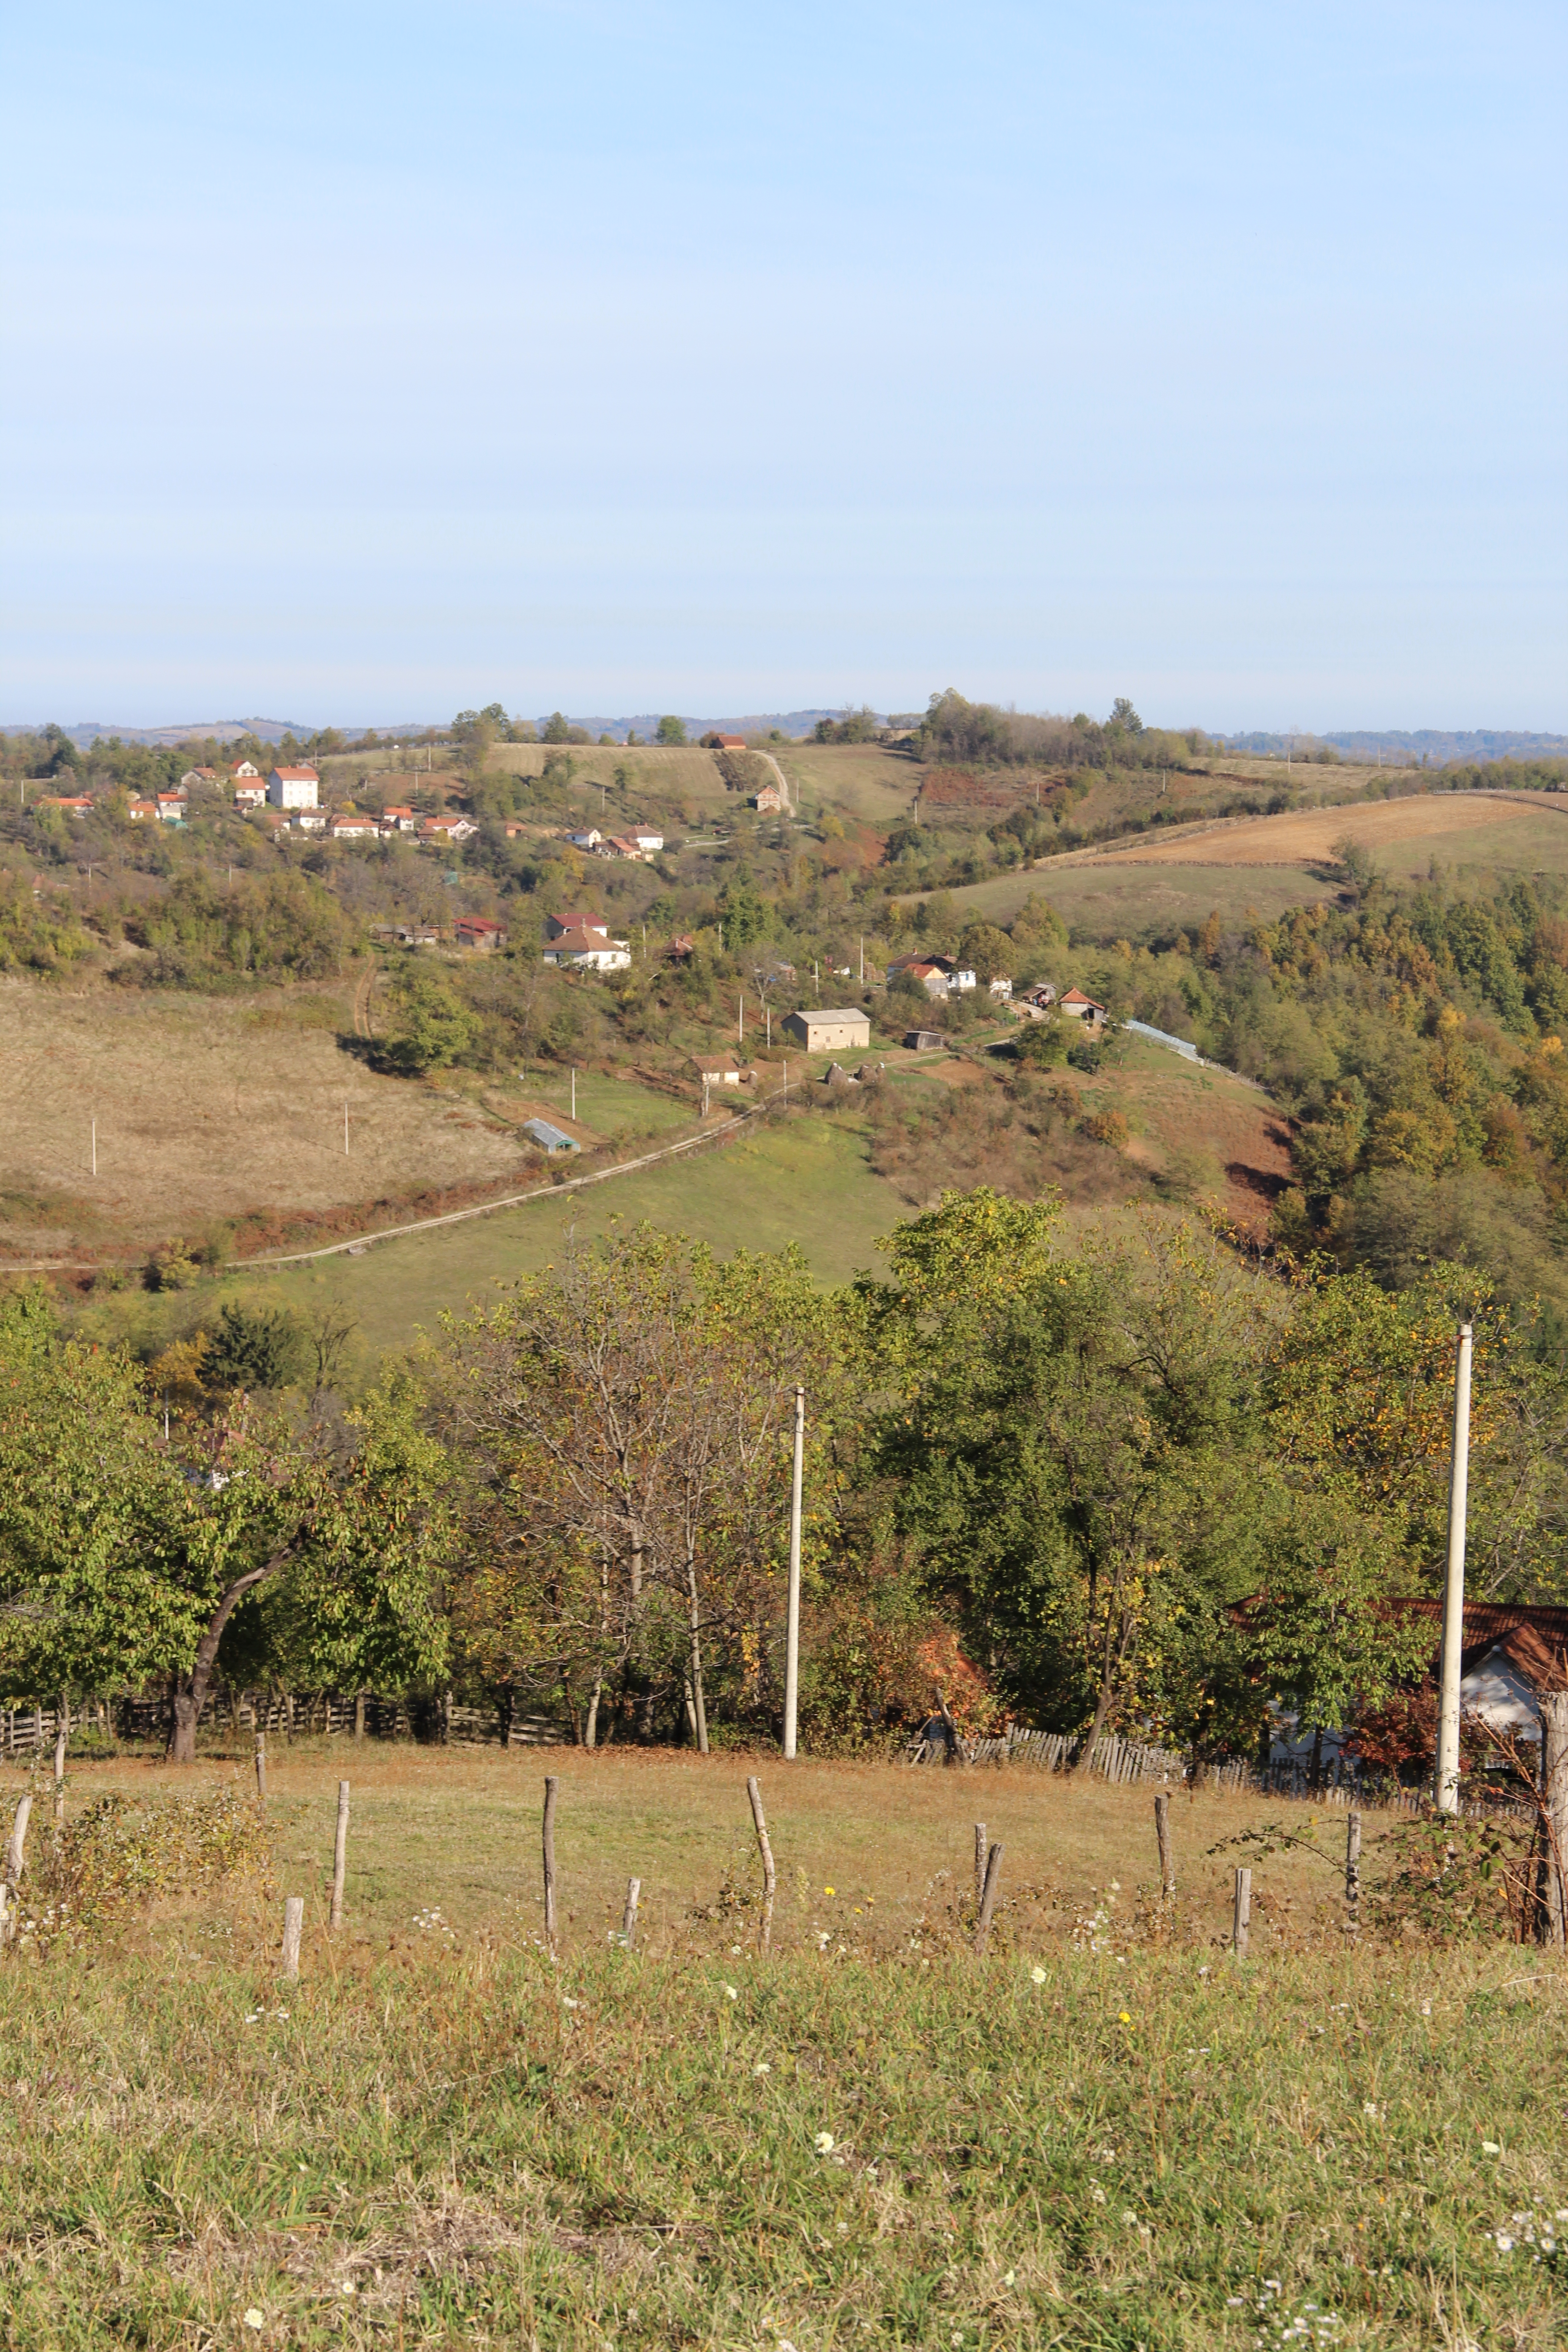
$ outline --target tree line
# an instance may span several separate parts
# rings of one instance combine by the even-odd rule
[[[808,1740],[847,1749],[906,1738],[942,1696],[971,1727],[1016,1717],[1087,1738],[1124,1729],[1211,1757],[1254,1750],[1281,1701],[1321,1727],[1370,1721],[1421,1671],[1431,1638],[1389,1605],[1437,1589],[1443,1557],[1453,1328],[1461,1312],[1477,1326],[1469,1588],[1477,1597],[1552,1599],[1564,1593],[1568,1382],[1531,1344],[1528,1325],[1467,1269],[1436,1265],[1401,1294],[1320,1259],[1288,1280],[1240,1261],[1201,1223],[1150,1213],[1071,1235],[1056,1206],[976,1188],[897,1226],[879,1270],[822,1293],[795,1253],[714,1255],[643,1225],[563,1244],[556,1265],[441,1327],[350,1405],[234,1309],[180,1378],[61,1339],[44,1292],[15,1290],[0,1308],[0,1680],[13,1698],[157,1686],[171,1696],[175,1757],[188,1757],[212,1685],[456,1692],[500,1708],[553,1707],[584,1742],[679,1738],[700,1749],[778,1731],[794,1394],[807,1394],[802,1718]]]

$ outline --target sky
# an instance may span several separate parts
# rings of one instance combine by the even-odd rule
[[[1334,0],[1268,7],[1255,0],[780,1],[762,9],[690,0],[325,0],[53,5],[4,15],[6,166],[0,187],[0,722],[290,718],[310,725],[435,719],[496,699],[511,711],[745,713],[850,703],[911,710],[944,687],[1030,709],[1102,713],[1125,692],[1150,722],[1216,728],[1568,727],[1563,106],[1568,14],[1535,0]]]

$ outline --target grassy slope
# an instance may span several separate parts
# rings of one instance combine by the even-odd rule
[[[1098,940],[1138,936],[1153,926],[1199,923],[1215,908],[1229,922],[1253,912],[1270,920],[1290,907],[1332,895],[1337,884],[1330,851],[1332,841],[1347,835],[1366,845],[1393,878],[1409,882],[1424,879],[1436,864],[1457,889],[1482,887],[1492,878],[1524,874],[1568,872],[1568,813],[1544,795],[1538,803],[1482,794],[1435,794],[1417,798],[1247,820],[1166,840],[1152,835],[1127,848],[1081,854],[952,893],[956,903],[991,919],[1010,920],[1031,896],[1044,895],[1078,933]]]
[[[9,2094],[1,2107],[7,2344],[21,2352],[126,2344],[593,2347],[886,2346],[1250,2352],[1307,2312],[1306,2336],[1359,2347],[1563,2344],[1553,2263],[1493,2246],[1511,2211],[1568,2203],[1568,2133],[1555,2095],[1567,2052],[1562,1966],[1528,1950],[1346,1949],[1322,1864],[1256,1859],[1254,1953],[1240,1966],[1222,1954],[1227,1861],[1204,1850],[1261,1815],[1257,1803],[1177,1799],[1178,1909],[1167,1924],[1153,1912],[1148,1793],[1078,1789],[1045,1778],[762,1765],[780,1873],[779,1957],[753,1957],[755,1871],[739,1759],[359,1754],[343,1744],[273,1761],[278,1888],[309,1895],[302,1980],[276,1980],[279,1903],[225,1890],[160,1910],[97,1958],[12,1963],[0,1979]],[[982,1808],[1007,1850],[994,1956],[976,1964],[954,1929],[971,1864],[970,1816]],[[560,1769],[563,1958],[553,1969],[538,1948],[538,1773]],[[320,1902],[336,1773],[355,1779],[348,1933],[329,1944]],[[605,1947],[627,1872],[643,1875],[647,1948],[631,1957]],[[1088,1925],[1117,1878],[1103,1929]]]
[[[374,1352],[405,1344],[416,1325],[432,1326],[438,1312],[548,1262],[569,1229],[586,1235],[604,1232],[613,1219],[645,1219],[727,1252],[738,1244],[773,1251],[798,1241],[820,1280],[837,1283],[875,1259],[874,1241],[904,1213],[895,1192],[867,1169],[865,1136],[851,1128],[821,1119],[751,1129],[734,1141],[557,1201],[549,1199],[374,1249],[362,1258],[341,1256],[267,1277],[237,1270],[224,1286],[253,1305],[276,1301],[308,1312],[330,1297],[356,1318],[361,1345]]]

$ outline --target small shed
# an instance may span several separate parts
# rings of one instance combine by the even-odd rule
[[[731,1055],[693,1055],[694,1066],[701,1077],[710,1085],[739,1086],[742,1077],[740,1067]]]
[[[534,1118],[524,1122],[522,1132],[547,1153],[573,1152],[581,1149],[576,1140],[552,1122],[542,1118]]]
[[[902,1042],[905,1048],[916,1051],[924,1051],[942,1047],[947,1042],[942,1033],[925,1029],[913,1029],[904,1034]]]

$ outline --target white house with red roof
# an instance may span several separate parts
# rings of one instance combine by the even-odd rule
[[[573,929],[558,933],[542,949],[544,963],[563,968],[584,969],[605,972],[628,969],[631,961],[628,941],[608,938],[603,928],[593,930]]]

